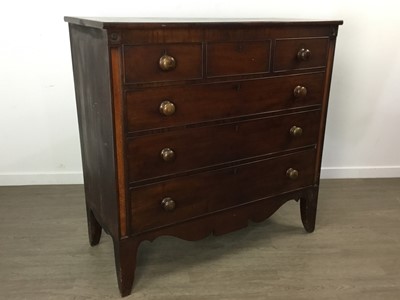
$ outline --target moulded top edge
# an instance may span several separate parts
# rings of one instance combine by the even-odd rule
[[[152,28],[175,27],[219,26],[251,26],[274,25],[343,25],[343,20],[322,20],[300,19],[260,18],[142,18],[120,17],[71,17],[67,16],[63,19],[69,23],[90,27],[101,28]]]

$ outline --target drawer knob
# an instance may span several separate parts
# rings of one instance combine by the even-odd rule
[[[307,61],[309,60],[311,55],[311,51],[308,49],[303,48],[298,51],[297,56],[298,60],[303,61]]]
[[[292,168],[289,168],[286,172],[286,176],[291,179],[293,180],[298,178],[299,174],[300,173],[296,170]]]
[[[175,112],[175,107],[174,103],[171,102],[167,100],[162,102],[161,103],[159,109],[160,113],[166,116],[169,116],[174,114]]]
[[[165,148],[163,149],[162,149],[161,153],[161,157],[165,162],[169,162],[174,160],[175,158],[175,154],[173,150],[169,148]]]
[[[161,205],[165,211],[172,211],[174,210],[176,205],[175,206],[175,201],[171,198],[169,197],[164,198],[161,202]]]
[[[307,94],[307,88],[303,86],[296,86],[293,91],[294,97],[299,98],[305,97]]]
[[[164,71],[170,71],[176,68],[176,62],[175,58],[166,54],[159,59],[159,67]]]
[[[290,130],[290,134],[295,137],[300,137],[303,133],[303,131],[301,127],[296,126],[292,126]]]

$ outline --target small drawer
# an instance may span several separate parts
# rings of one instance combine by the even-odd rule
[[[124,46],[124,65],[125,83],[134,83],[185,80],[196,79],[202,78],[203,74],[202,69],[202,43],[192,43],[190,44],[171,44],[149,45],[128,45]]]
[[[270,41],[247,41],[245,42],[235,42],[213,43],[207,43],[207,77],[213,77],[252,74],[265,73],[269,72],[270,56]]]
[[[314,180],[315,156],[315,150],[311,149],[293,154],[246,164],[169,180],[132,189],[130,195],[131,219],[131,230],[135,233],[169,225],[217,211],[240,205],[274,195],[312,185]]]
[[[184,129],[168,132],[137,137],[128,140],[127,147],[128,175],[131,182],[138,181],[182,172],[239,160],[295,148],[312,145],[317,142],[320,116],[320,110],[314,110],[306,112],[277,116],[266,118],[219,125]]]
[[[247,115],[264,113],[269,111],[295,108],[320,104],[323,97],[324,72],[286,76],[263,79],[257,79],[224,83],[179,86],[157,87],[149,89],[140,89],[128,91],[126,95],[126,107],[127,129],[131,132],[170,127]],[[303,87],[303,95],[295,92],[297,87]]]
[[[274,63],[274,71],[283,71],[307,69],[322,68],[326,66],[328,45],[329,39],[327,38],[311,38],[301,39],[294,38],[290,39],[280,39],[276,40]]]

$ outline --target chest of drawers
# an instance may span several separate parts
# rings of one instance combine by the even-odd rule
[[[98,244],[103,229],[112,236],[119,289],[123,297],[131,292],[134,277],[136,254],[142,240],[152,240],[161,235],[170,235],[189,240],[198,240],[210,234],[219,235],[247,226],[249,220],[258,222],[266,219],[287,201],[293,199],[300,202],[300,215],[306,231],[313,232],[315,224],[321,159],[336,36],[341,21],[202,20],[187,22],[183,20],[65,18],[69,25],[83,164],[89,238],[91,246]]]

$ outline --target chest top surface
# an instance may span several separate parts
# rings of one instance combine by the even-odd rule
[[[66,16],[64,20],[70,23],[89,27],[102,28],[106,29],[109,28],[130,28],[143,27],[147,28],[162,27],[184,27],[191,26],[195,27],[200,26],[235,26],[240,25],[251,26],[274,25],[292,25],[296,24],[307,25],[339,25],[343,24],[343,20],[323,20],[301,19],[264,18],[143,18],[121,17],[78,17]]]

